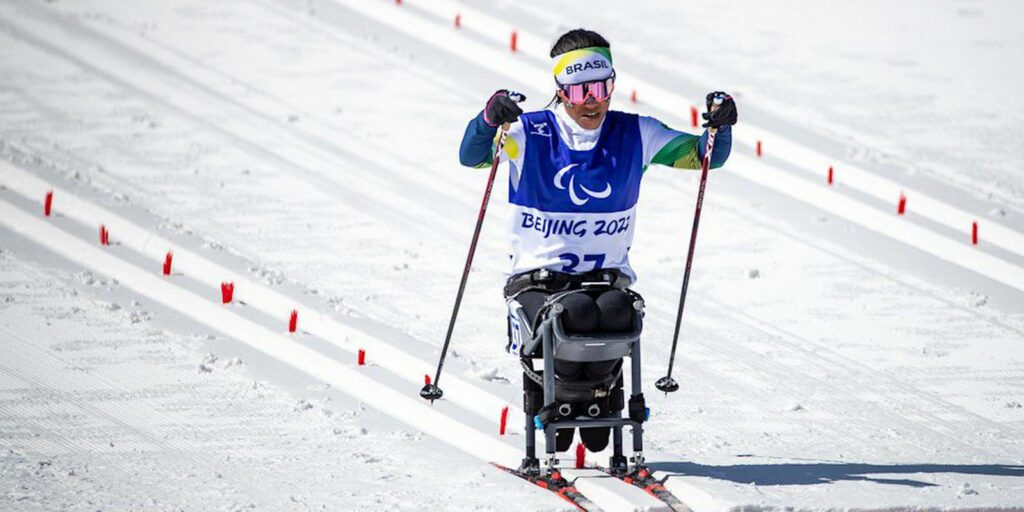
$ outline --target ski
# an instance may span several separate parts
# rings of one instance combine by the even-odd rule
[[[663,483],[652,476],[649,469],[644,468],[628,473],[613,470],[604,467],[598,466],[595,468],[606,474],[641,489],[662,502],[672,510],[676,512],[693,512],[690,508],[666,488]]]
[[[562,498],[571,503],[579,510],[585,512],[596,512],[601,510],[600,508],[581,493],[569,482],[561,477],[560,473],[556,472],[551,476],[537,475],[532,475],[492,462],[491,464],[501,470],[525,480],[533,484],[557,494]]]

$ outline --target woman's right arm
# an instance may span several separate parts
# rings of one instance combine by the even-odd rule
[[[469,167],[486,167],[492,163],[493,155],[493,148],[492,144],[497,131],[497,127],[488,125],[484,119],[484,112],[481,112],[468,123],[462,140],[459,152],[460,164]]]
[[[505,123],[514,123],[523,112],[517,103],[525,100],[525,96],[505,90],[499,90],[489,99],[483,111],[471,120],[467,126],[459,151],[460,163],[465,166],[478,168],[490,166],[493,161],[493,152],[497,127]]]

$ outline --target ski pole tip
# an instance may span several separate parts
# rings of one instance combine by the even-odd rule
[[[666,394],[677,391],[679,388],[679,384],[673,378],[669,376],[665,376],[657,381],[655,384],[655,387]]]
[[[420,391],[419,395],[423,398],[430,401],[431,405],[435,400],[441,399],[443,395],[443,391],[437,386],[433,384],[426,384]]]

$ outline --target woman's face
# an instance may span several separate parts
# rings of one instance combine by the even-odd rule
[[[601,124],[610,106],[610,97],[602,101],[596,101],[592,97],[588,96],[585,103],[580,105],[575,105],[569,102],[567,97],[563,91],[558,90],[557,93],[570,117],[582,128],[590,130],[598,128]]]

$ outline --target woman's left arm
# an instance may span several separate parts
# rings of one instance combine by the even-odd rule
[[[652,117],[640,117],[640,129],[644,152],[645,165],[656,164],[685,169],[700,169],[706,146],[708,134],[707,130],[700,136],[673,130]],[[726,161],[731,151],[731,127],[727,125],[718,129],[711,159],[711,168],[721,167]]]
[[[654,118],[639,117],[645,165],[658,164],[687,169],[700,169],[706,146],[708,135],[707,130],[699,137],[672,129]],[[732,97],[723,92],[717,91],[707,95],[707,112],[703,116],[707,121],[703,126],[717,129],[715,144],[710,161],[710,168],[720,168],[726,161],[731,151],[731,126],[736,123],[737,117],[735,104]]]

